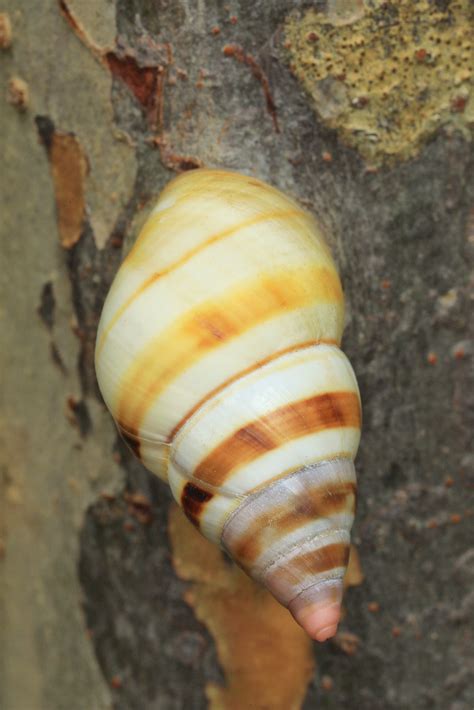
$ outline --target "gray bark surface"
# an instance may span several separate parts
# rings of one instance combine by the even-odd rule
[[[429,709],[470,710],[474,705],[474,541],[473,367],[474,152],[466,135],[441,127],[408,160],[382,164],[375,171],[316,114],[308,96],[290,70],[279,38],[288,12],[326,5],[287,0],[250,2],[123,0],[40,4],[6,0],[13,27],[12,45],[0,54],[0,86],[4,95],[10,78],[19,75],[29,84],[30,98],[25,112],[1,98],[0,125],[4,154],[0,177],[3,204],[1,229],[2,445],[0,544],[2,662],[0,666],[0,706],[6,710],[155,710],[207,708],[206,683],[226,684],[212,636],[182,598],[188,586],[173,570],[167,525],[170,491],[137,463],[119,439],[98,394],[93,366],[93,347],[101,307],[120,260],[156,196],[177,171],[201,164],[240,170],[266,180],[300,200],[322,220],[342,277],[349,315],[343,345],[357,375],[363,403],[364,425],[358,458],[359,496],[354,538],[366,579],[348,592],[342,630],[358,636],[357,652],[349,654],[332,642],[314,648],[317,667],[301,707],[368,710]],[[65,250],[58,233],[49,142],[53,132],[75,135],[87,158],[84,218],[77,243]],[[146,85],[147,66],[164,72],[164,88],[158,99],[137,99],[130,87]],[[242,46],[266,75],[271,99],[252,65],[222,52],[230,44]],[[131,504],[127,493],[142,492],[152,507]],[[68,12],[85,31],[82,35],[67,19]],[[126,56],[134,58],[124,81]]]

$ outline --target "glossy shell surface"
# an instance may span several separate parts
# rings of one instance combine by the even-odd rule
[[[264,584],[289,608],[296,597],[305,598],[305,589],[341,580],[347,560],[355,500],[355,477],[353,463],[360,437],[360,398],[351,365],[339,348],[344,320],[343,296],[339,277],[320,228],[312,216],[281,192],[253,178],[236,173],[214,170],[196,170],[178,177],[166,187],[135,244],[119,270],[105,303],[97,338],[96,369],[102,394],[123,435],[146,466],[168,482],[177,501],[206,537],[224,546],[246,571]],[[340,603],[337,590],[331,603]]]

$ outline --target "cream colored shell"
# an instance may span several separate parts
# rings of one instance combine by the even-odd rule
[[[253,178],[225,171],[197,170],[178,177],[167,186],[133,248],[117,274],[104,306],[97,338],[96,367],[101,392],[121,431],[145,465],[166,481],[189,517],[209,539],[224,545],[241,566],[266,585],[291,610],[294,598],[305,599],[306,589],[328,583],[339,604],[339,588],[347,558],[355,495],[354,460],[360,437],[360,400],[353,370],[339,347],[343,325],[343,294],[334,263],[315,219],[282,193]],[[310,555],[320,560],[311,573]],[[273,513],[265,517],[265,507]]]

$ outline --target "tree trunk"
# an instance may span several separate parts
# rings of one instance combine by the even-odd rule
[[[472,269],[474,246],[474,157],[470,141],[474,106],[472,95],[472,6],[468,0],[316,0],[231,0],[226,4],[216,0],[5,0],[0,20],[2,187],[2,447],[0,545],[2,659],[0,682],[0,706],[6,710],[198,709],[399,708],[468,710],[473,707],[474,526],[472,430]],[[358,460],[359,502],[354,538],[365,579],[361,580],[354,557],[343,623],[336,640],[313,647],[284,611],[196,535],[172,503],[169,490],[135,461],[120,440],[97,391],[92,354],[101,306],[121,258],[163,186],[177,173],[203,165],[235,169],[262,178],[297,198],[323,222],[342,275],[349,315],[343,346],[359,378],[365,423]]]

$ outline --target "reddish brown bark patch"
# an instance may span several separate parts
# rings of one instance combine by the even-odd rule
[[[159,150],[160,154],[160,158],[164,166],[178,173],[180,173],[203,167],[202,161],[195,157],[190,155],[182,155],[174,152],[163,134],[154,138],[152,142]]]
[[[11,46],[12,42],[12,27],[10,17],[8,13],[3,13],[3,11],[0,15],[0,49],[7,49]]]
[[[51,120],[47,117],[37,116],[36,122],[40,137],[48,153],[55,194],[58,226],[60,242],[65,249],[71,249],[79,240],[81,236],[85,214],[85,181],[88,171],[88,164],[86,156],[79,142],[73,133],[63,133],[56,130]]]
[[[279,133],[280,129],[278,123],[276,106],[271,93],[268,78],[263,70],[252,55],[245,53],[242,47],[237,44],[224,45],[223,52],[224,56],[228,57],[232,57],[241,63],[247,66],[251,69],[252,73],[261,85],[265,98],[267,111],[271,116],[275,132]]]
[[[105,60],[109,69],[113,76],[120,78],[127,86],[142,106],[148,107],[153,99],[156,89],[158,70],[158,66],[139,66],[135,58],[130,55],[119,56],[113,52],[108,52],[105,56]]]

